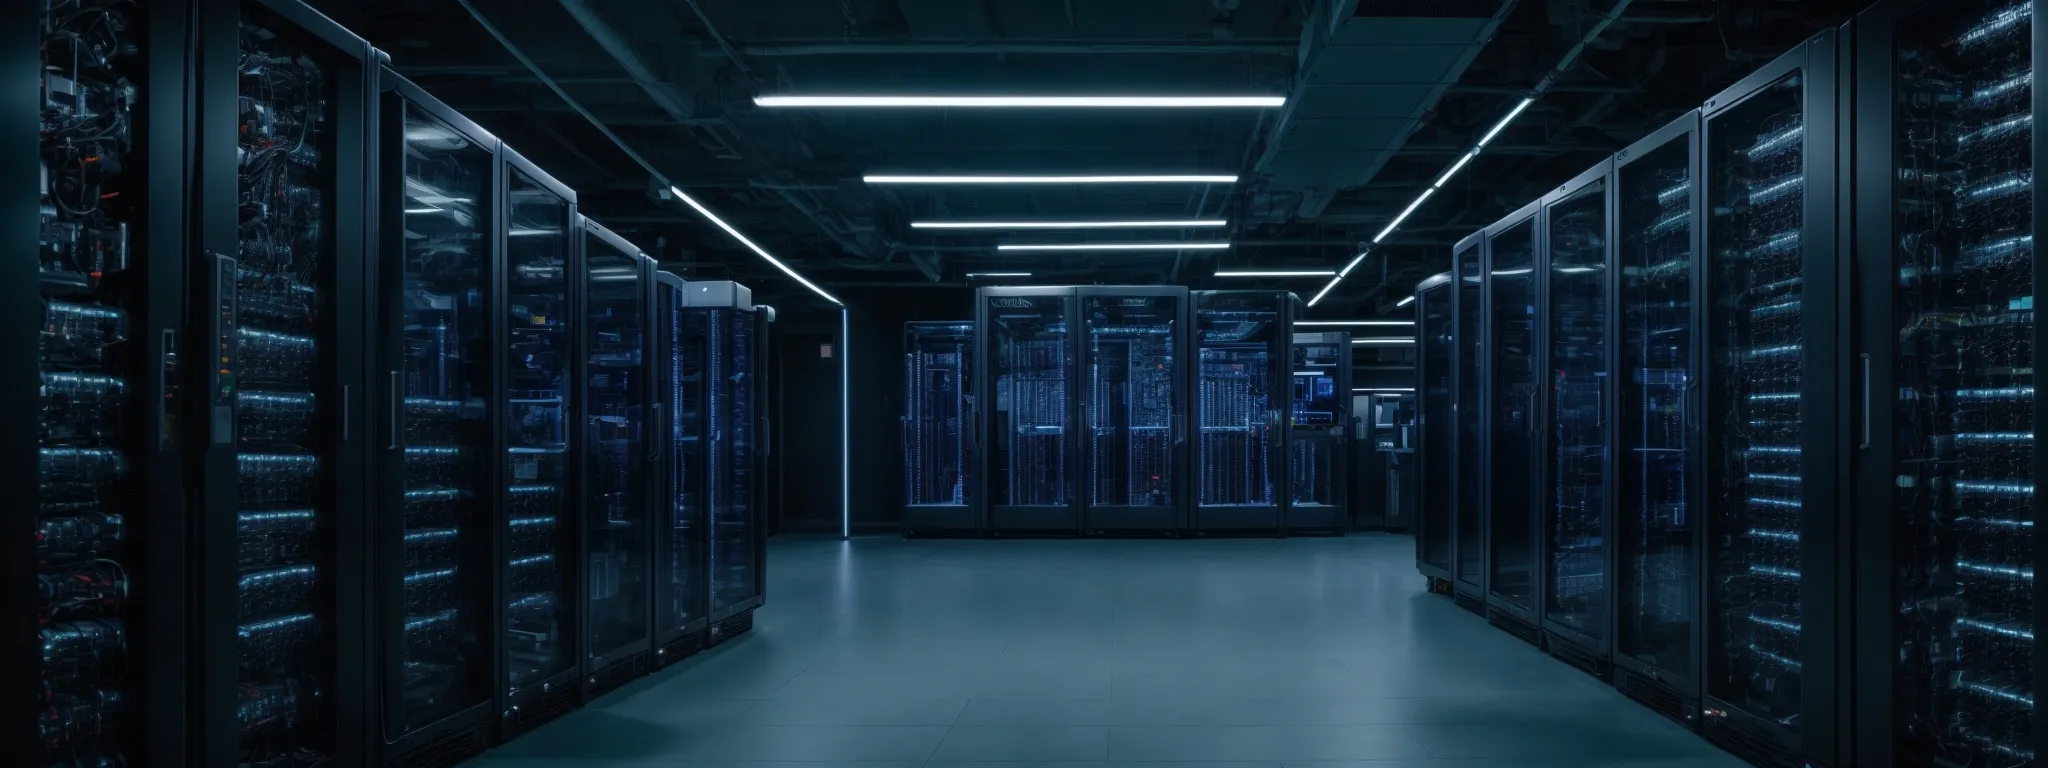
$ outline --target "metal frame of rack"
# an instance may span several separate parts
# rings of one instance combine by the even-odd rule
[[[1418,350],[1416,358],[1417,431],[1415,437],[1418,464],[1414,530],[1418,571],[1429,579],[1432,590],[1448,594],[1457,556],[1456,515],[1455,495],[1459,485],[1455,475],[1457,339],[1455,335],[1456,295],[1454,274],[1446,271],[1418,282],[1414,293]],[[1432,537],[1442,537],[1444,560],[1432,563],[1428,553]],[[1430,363],[1430,349],[1436,343],[1446,344],[1443,366]],[[1434,341],[1431,312],[1443,311],[1441,341]],[[1431,383],[1434,376],[1444,376],[1445,393],[1432,396]],[[1438,437],[1432,437],[1432,430],[1442,430]]]
[[[1540,643],[1538,632],[1540,589],[1546,575],[1539,540],[1541,485],[1547,463],[1539,451],[1546,403],[1540,383],[1533,379],[1542,368],[1542,357],[1547,335],[1536,310],[1543,306],[1545,283],[1539,276],[1548,269],[1542,201],[1534,200],[1484,230],[1481,324],[1486,342],[1481,346],[1489,364],[1482,364],[1481,471],[1486,480],[1481,485],[1486,527],[1484,567],[1486,572],[1486,614],[1491,622],[1532,643]],[[1523,414],[1530,456],[1509,463],[1528,469],[1525,510],[1502,510],[1498,496],[1503,485],[1496,476],[1497,420],[1501,406],[1497,300],[1496,241],[1526,226],[1532,243],[1529,264],[1531,313],[1527,352],[1530,380],[1529,404]],[[1504,521],[1519,523],[1526,528],[1529,589],[1527,606],[1500,595],[1502,581],[1498,576],[1503,538],[1499,533]]]
[[[657,529],[671,531],[679,529],[671,515],[689,515],[688,530],[695,532],[689,558],[694,583],[689,584],[694,617],[678,625],[664,620],[661,607],[673,597],[674,584],[667,578],[656,578],[654,592],[655,667],[661,667],[681,661],[706,646],[710,618],[708,489],[709,411],[707,364],[711,342],[707,322],[701,328],[705,343],[694,382],[678,368],[687,364],[678,352],[684,330],[679,324],[704,320],[687,312],[684,280],[668,272],[655,273],[655,347],[661,371],[656,391],[686,398],[685,391],[693,392],[697,408],[693,418],[681,402],[670,402],[661,411],[661,426],[671,434],[679,428],[684,432],[663,456],[656,475]],[[656,570],[666,570],[676,551],[671,534],[654,536]],[[683,492],[675,472],[696,475],[699,491],[688,509],[681,507]],[[686,443],[697,443],[694,461],[678,466],[694,454],[682,450]],[[694,428],[681,424],[687,417]]]
[[[1484,374],[1487,369],[1485,266],[1485,229],[1462,238],[1452,249],[1452,306],[1453,338],[1457,349],[1453,362],[1453,428],[1451,520],[1453,541],[1451,574],[1454,602],[1483,616],[1487,592],[1489,528],[1485,476],[1486,395]],[[1464,308],[1468,300],[1474,305],[1469,312]]]
[[[1800,448],[1799,619],[1799,708],[1796,729],[1716,696],[1714,682],[1719,677],[1751,677],[1730,665],[1714,647],[1717,629],[1727,630],[1715,597],[1716,583],[1739,588],[1741,579],[1717,572],[1715,547],[1755,537],[1720,530],[1725,509],[1711,499],[1724,480],[1715,456],[1721,441],[1710,427],[1694,508],[1700,510],[1709,548],[1702,552],[1703,625],[1703,732],[1718,744],[1759,763],[1796,765],[1806,762],[1839,765],[1846,754],[1851,685],[1847,686],[1850,549],[1847,430],[1854,398],[1839,396],[1852,390],[1848,350],[1848,269],[1838,247],[1850,220],[1839,211],[1847,181],[1848,145],[1838,134],[1850,91],[1838,85],[1849,47],[1832,31],[1814,37],[1705,103],[1702,114],[1703,182],[1708,188],[1703,255],[1695,288],[1696,326],[1704,330],[1698,346],[1701,400],[1710,403],[1719,396],[1712,303],[1722,298],[1711,284],[1710,261],[1717,262],[1713,192],[1718,122],[1786,78],[1800,77],[1802,147],[1800,248],[1802,281],[1800,343]],[[1758,205],[1754,189],[1744,200]]]
[[[1280,492],[1282,533],[1309,532],[1342,534],[1351,528],[1350,484],[1353,419],[1352,407],[1353,349],[1350,331],[1293,332],[1290,327],[1287,366],[1289,401],[1283,420],[1284,435],[1282,463],[1287,480]],[[1336,349],[1332,380],[1334,409],[1331,426],[1320,428],[1320,434],[1295,421],[1292,392],[1297,373],[1294,363],[1295,353],[1303,348],[1333,344]],[[1327,448],[1329,477],[1322,483],[1327,487],[1330,503],[1321,505],[1299,504],[1296,499],[1296,474],[1314,466],[1296,452],[1309,453],[1318,448]]]
[[[1688,380],[1679,410],[1683,413],[1685,485],[1681,490],[1684,504],[1691,508],[1690,545],[1684,564],[1693,581],[1686,591],[1687,629],[1690,657],[1683,669],[1664,668],[1626,653],[1620,639],[1625,623],[1622,596],[1629,569],[1629,538],[1623,535],[1624,521],[1647,516],[1651,511],[1631,506],[1640,498],[1627,478],[1626,466],[1617,459],[1613,524],[1615,570],[1609,586],[1615,609],[1611,642],[1615,682],[1623,691],[1668,717],[1698,727],[1704,635],[1702,629],[1700,557],[1704,551],[1704,527],[1696,522],[1700,514],[1695,488],[1703,450],[1696,391],[1699,379],[1697,350],[1702,338],[1695,307],[1687,307],[1688,349],[1685,357]],[[1675,142],[1683,149],[1687,171],[1687,296],[1696,301],[1699,268],[1692,264],[1703,251],[1704,198],[1700,178],[1703,150],[1699,140],[1699,114],[1695,110],[1630,145],[1614,156],[1615,242],[1618,285],[1612,339],[1617,350],[1630,339],[1623,306],[1629,266],[1625,254],[1625,211],[1621,208],[1631,192],[1629,168]],[[1639,448],[1645,439],[1620,430],[1612,447],[1617,458]],[[1614,369],[1624,383],[1635,381],[1637,369],[1627,366],[1627,359],[1618,357]],[[1623,405],[1627,398],[1618,395],[1612,402]]]
[[[981,447],[974,442],[980,405],[975,387],[979,385],[974,324],[971,320],[954,321],[914,321],[905,323],[904,352],[906,359],[904,403],[901,417],[906,446],[913,444],[912,431],[925,429],[919,425],[925,411],[917,404],[922,402],[923,387],[912,375],[920,369],[918,339],[924,333],[957,334],[963,347],[956,387],[960,388],[962,399],[958,439],[966,456],[958,468],[964,497],[963,504],[916,503],[907,497],[902,510],[901,527],[905,535],[977,532],[985,530],[983,489],[978,486],[977,461]],[[904,471],[908,473],[915,469],[913,461],[906,456]]]
[[[1962,192],[1947,185],[1996,183],[1998,177],[1971,179],[1969,167],[1943,166],[1948,178],[1910,185],[1898,149],[1902,104],[1929,111],[1948,104],[1950,119],[1976,118],[1917,146],[1934,152],[1969,141],[2025,160],[2029,174],[2048,153],[2048,135],[2031,117],[2048,111],[2048,96],[2033,78],[2048,62],[2048,31],[2026,3],[1937,3],[1932,0],[1887,0],[1862,13],[1854,24],[1856,188],[1855,253],[1876,254],[1854,267],[1859,326],[1853,341],[1861,369],[1854,413],[1857,523],[1855,579],[1856,688],[1865,704],[1856,708],[1854,750],[1839,752],[1840,763],[1879,767],[1924,764],[1939,754],[1962,765],[2031,763],[2048,723],[2034,701],[2048,685],[2038,624],[2048,605],[2033,576],[2048,565],[2048,551],[2034,535],[2044,510],[2036,485],[2048,470],[2035,438],[2048,429],[2032,380],[2039,362],[2012,363],[2001,373],[1973,373],[1967,366],[1978,347],[2001,345],[2026,349],[2036,360],[2048,346],[2048,326],[2035,318],[2033,300],[2048,288],[2033,242],[2048,224],[2048,202],[2037,182],[2021,195],[2032,215],[2016,217],[2028,230],[1967,233],[1968,219],[1911,229],[1900,198],[1917,190],[1921,197]],[[1942,45],[1980,31],[1981,44],[2026,45],[2026,70],[1983,73],[2010,80],[1916,80],[1919,89],[1972,87],[1972,96],[1950,102],[1899,99],[1901,36]],[[2022,315],[1985,317],[1956,310],[1970,299],[2022,300],[1970,291],[1965,280],[1985,281],[2025,297]],[[1990,15],[1966,31],[1914,21],[1929,10]],[[2012,681],[1976,664],[1984,657],[2031,672]],[[1930,299],[1934,281],[1950,281],[1939,290],[1953,304],[1909,306],[1908,298]],[[1927,388],[1966,385],[1965,375],[1978,381],[1972,408],[1961,394]],[[2026,539],[2031,558],[1998,563],[2017,539]],[[2006,323],[2023,325],[2021,333],[1962,341]],[[1937,359],[1936,333],[1957,339],[1948,358]],[[1992,255],[2024,261],[2031,274],[2020,278]],[[2020,494],[2025,498],[1989,515],[1968,513]],[[1986,728],[2018,728],[2026,740],[2015,744]],[[2017,25],[2021,41],[1983,39]],[[2020,467],[1998,467],[2020,449],[2029,454]],[[1986,562],[1970,569],[1960,558],[1971,554]]]
[[[1178,368],[1168,378],[1171,391],[1167,429],[1168,469],[1174,476],[1170,482],[1171,504],[1152,506],[1136,504],[1098,505],[1091,501],[1095,488],[1083,488],[1078,496],[1082,532],[1131,531],[1176,532],[1188,527],[1189,492],[1193,485],[1188,476],[1190,449],[1186,438],[1191,379],[1190,348],[1192,308],[1189,290],[1178,286],[1087,286],[1074,289],[1075,312],[1081,323],[1074,334],[1075,394],[1082,407],[1076,413],[1077,427],[1075,444],[1084,482],[1096,472],[1097,448],[1094,419],[1098,406],[1094,396],[1094,380],[1091,374],[1093,322],[1087,309],[1090,299],[1143,298],[1168,298],[1176,302],[1167,351]],[[1126,476],[1135,468],[1125,466]]]
[[[1282,513],[1288,477],[1286,443],[1287,426],[1279,399],[1290,389],[1290,362],[1293,322],[1300,306],[1299,298],[1285,291],[1226,290],[1192,292],[1191,299],[1193,312],[1189,338],[1194,394],[1190,408],[1190,428],[1198,442],[1191,454],[1190,478],[1195,489],[1190,500],[1190,528],[1196,532],[1270,532],[1279,536],[1283,523]],[[1221,300],[1265,301],[1274,315],[1273,340],[1266,374],[1269,407],[1263,419],[1268,431],[1266,484],[1271,491],[1271,504],[1203,504],[1201,500],[1204,464],[1201,441],[1208,440],[1203,431],[1206,420],[1205,404],[1212,404],[1212,398],[1203,393],[1201,319],[1210,302]]]

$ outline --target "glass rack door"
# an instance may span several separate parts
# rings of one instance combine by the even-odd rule
[[[398,598],[404,616],[398,663],[401,727],[408,732],[490,700],[490,666],[483,640],[491,625],[487,594],[494,565],[488,562],[490,528],[482,506],[492,494],[482,483],[494,475],[488,387],[492,381],[490,320],[486,313],[491,260],[493,152],[409,102],[403,103],[403,250],[398,277],[403,330],[394,383],[400,392],[398,441],[402,448],[402,540],[396,543],[400,568]]]
[[[1548,248],[1547,334],[1549,387],[1548,485],[1544,501],[1548,560],[1545,617],[1594,640],[1605,638],[1608,608],[1607,575],[1608,367],[1606,327],[1610,272],[1607,267],[1607,184],[1605,176],[1549,204],[1546,212]]]
[[[714,445],[714,456],[723,466],[714,470],[713,479],[722,498],[713,499],[711,523],[712,607],[714,615],[744,609],[742,604],[760,595],[756,521],[755,446],[758,364],[758,317],[753,310],[713,309],[711,334],[720,351],[711,368],[718,386],[711,406],[720,422],[713,427],[714,438],[723,438],[723,446]]]
[[[1780,80],[1708,121],[1708,288],[1712,297],[1707,324],[1710,366],[1706,407],[1712,536],[1708,537],[1709,634],[1708,695],[1796,732],[1800,723],[1802,656],[1802,534],[1806,524],[1802,498],[1802,396],[1804,261],[1804,116],[1801,73]]]
[[[1480,241],[1476,235],[1454,256],[1454,342],[1457,348],[1455,415],[1456,422],[1455,469],[1454,481],[1460,486],[1455,513],[1455,575],[1458,582],[1476,590],[1483,589],[1486,569],[1485,559],[1484,455],[1481,426],[1484,406],[1481,382],[1481,366],[1491,364],[1484,352],[1484,334],[1481,324],[1483,303],[1483,283]]]
[[[1088,502],[1091,507],[1120,506],[1170,507],[1177,503],[1177,427],[1182,362],[1177,357],[1183,296],[1104,296],[1088,295],[1081,298],[1087,329],[1085,360],[1088,377]]]
[[[1891,163],[1899,181],[1891,185],[1890,311],[1890,359],[1896,399],[1888,399],[1892,428],[1876,438],[1895,481],[1885,519],[1893,525],[1896,671],[1896,748],[1905,764],[2032,765],[2037,749],[2035,622],[2040,605],[2035,577],[2037,512],[2035,350],[2035,153],[2034,30],[2030,2],[1958,0],[1923,3],[1892,21]]]
[[[1453,362],[1457,353],[1452,323],[1456,281],[1421,290],[1416,301],[1419,320],[1418,330],[1421,338],[1419,404],[1421,448],[1420,502],[1417,506],[1418,557],[1423,565],[1449,573],[1452,564],[1454,511],[1449,506],[1454,495],[1453,440],[1456,420],[1452,406],[1455,393]]]
[[[1696,195],[1692,175],[1693,133],[1688,131],[1618,167],[1621,292],[1619,312],[1620,384],[1616,535],[1618,549],[1616,653],[1689,681],[1696,676],[1694,633],[1698,619],[1696,530],[1689,504],[1695,478],[1690,405],[1694,342],[1692,288]]]
[[[710,356],[709,313],[687,310],[680,285],[659,283],[658,319],[667,325],[664,357],[667,406],[664,410],[670,444],[665,460],[667,498],[662,526],[665,537],[662,592],[656,603],[660,632],[678,630],[707,617],[708,588],[705,581],[707,466],[707,368]]]
[[[1487,278],[1489,294],[1488,350],[1490,361],[1489,397],[1490,407],[1486,429],[1489,451],[1486,467],[1489,525],[1488,592],[1519,608],[1533,609],[1536,548],[1534,465],[1540,458],[1534,438],[1538,394],[1535,368],[1535,219],[1531,217],[1491,236]]]
[[[1278,294],[1200,292],[1196,312],[1199,379],[1195,402],[1198,423],[1197,496],[1203,507],[1277,507],[1273,449],[1277,432],[1274,384],[1277,367],[1285,363],[1291,338],[1282,318],[1283,307]]]
[[[1073,298],[1062,295],[1036,296],[987,296],[985,331],[989,340],[990,380],[995,383],[994,421],[991,426],[990,485],[994,505],[1025,507],[1066,507],[1075,500],[1076,480],[1070,472],[1068,431],[1071,423],[1068,386],[1072,376],[1071,338],[1066,318]]]
[[[1327,333],[1297,334],[1291,348],[1289,372],[1292,388],[1289,412],[1290,423],[1288,464],[1291,509],[1342,506],[1344,460],[1342,435],[1348,428],[1349,405],[1353,393],[1348,391],[1351,346],[1348,334]]]
[[[967,508],[971,482],[967,470],[973,458],[967,438],[972,416],[970,392],[973,330],[972,323],[916,323],[906,328],[904,441],[905,461],[905,502],[909,505]]]
[[[513,693],[574,670],[572,570],[574,532],[563,524],[569,508],[571,438],[572,318],[569,303],[570,204],[517,168],[510,169],[507,241],[507,453],[503,582],[507,693]]]
[[[646,356],[649,294],[644,259],[637,254],[620,250],[601,237],[586,234],[584,348],[585,471],[581,493],[585,507],[588,606],[589,658],[606,660],[650,638],[650,608],[647,455],[643,430],[650,388]]]

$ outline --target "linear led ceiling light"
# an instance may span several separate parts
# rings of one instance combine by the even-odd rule
[[[1098,251],[1172,251],[1195,250],[1221,250],[1230,248],[1229,242],[1162,242],[1158,243],[1091,243],[1069,244],[1005,244],[996,246],[998,251],[1005,252]]]
[[[964,275],[969,278],[991,278],[1014,277],[1027,277],[1032,276],[1032,272],[969,272]]]
[[[910,227],[914,229],[1001,230],[1118,229],[1151,228],[1210,228],[1227,226],[1227,220],[1188,219],[1184,220],[1079,221],[1005,221],[911,222]]]
[[[1421,192],[1382,230],[1373,238],[1372,242],[1375,246],[1385,240],[1424,202],[1436,191],[1442,188],[1515,119],[1535,101],[1535,96],[1522,99],[1478,140],[1470,151],[1460,156],[1432,185]],[[1347,277],[1350,270],[1348,266],[1328,282],[1306,305],[1312,307]],[[1366,254],[1360,253],[1352,262],[1353,267]]]
[[[1334,271],[1326,270],[1219,270],[1213,274],[1217,277],[1252,278],[1257,277],[1326,277],[1334,275]]]
[[[1358,339],[1353,339],[1351,343],[1355,345],[1411,345],[1416,343],[1414,339],[1410,338],[1362,338]]]
[[[870,184],[1116,184],[1165,183],[1200,184],[1234,184],[1238,177],[1234,175],[1190,175],[865,175],[862,180]]]
[[[780,96],[759,96],[754,99],[756,106],[767,108],[1138,108],[1278,108],[1286,103],[1285,96],[1015,96],[913,95],[784,95]]]
[[[1413,320],[1362,320],[1360,321],[1295,321],[1294,326],[1331,326],[1354,327],[1402,327],[1415,325]]]
[[[689,196],[677,187],[671,186],[668,191],[709,221],[781,271],[821,297],[834,304],[844,308],[845,304],[831,294],[808,280],[765,250],[700,203]]]
[[[1416,298],[1414,295],[1410,295],[1397,302],[1396,307],[1404,307],[1414,302]]]
[[[1373,392],[1414,392],[1415,388],[1383,387],[1367,387],[1365,388],[1353,388],[1353,393],[1366,392],[1368,393]]]

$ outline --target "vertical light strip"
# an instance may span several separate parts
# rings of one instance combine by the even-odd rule
[[[842,521],[841,529],[842,539],[850,539],[850,513],[851,509],[850,480],[851,463],[850,456],[850,369],[848,349],[850,338],[850,310],[842,305],[841,312],[841,336],[838,353],[841,378],[841,403],[842,407],[841,426],[841,463],[842,485],[841,513]]]

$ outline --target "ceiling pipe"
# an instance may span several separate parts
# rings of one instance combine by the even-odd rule
[[[559,4],[578,24],[658,106],[678,121],[687,121],[694,115],[691,107],[673,90],[672,86],[659,78],[651,67],[634,51],[629,43],[591,8],[585,0],[558,0]]]

